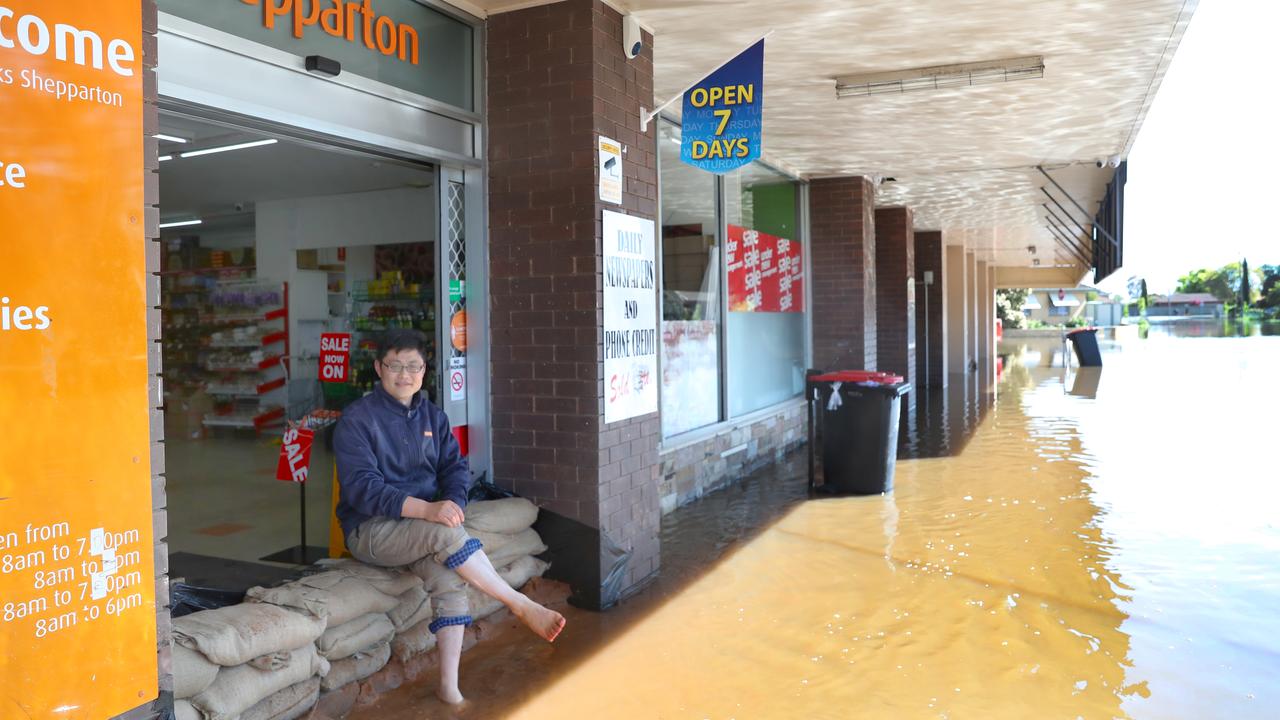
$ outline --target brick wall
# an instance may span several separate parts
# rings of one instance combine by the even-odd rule
[[[946,309],[947,299],[944,249],[941,231],[915,231],[915,264],[916,276],[922,282],[916,286],[919,291],[916,298],[916,364],[918,383],[933,387],[945,387],[948,371]],[[923,284],[924,272],[933,272],[933,283],[928,285]]]
[[[874,187],[865,177],[820,178],[812,181],[809,187],[813,309],[813,365],[820,369],[877,369],[876,289],[874,207]]]
[[[590,525],[633,552],[626,584],[638,583],[658,569],[657,446],[660,430],[657,414],[605,426],[603,412],[601,212],[605,208],[653,219],[656,212],[655,128],[639,132],[640,106],[652,107],[652,38],[647,38],[642,56],[627,61],[621,50],[621,14],[597,0],[570,0],[491,16],[487,30],[493,461],[494,479],[548,509]],[[624,145],[624,202],[622,208],[597,201],[596,136],[608,136]]]
[[[786,454],[801,446],[807,439],[806,403],[798,400],[773,415],[750,424],[729,428],[695,442],[677,445],[661,453],[661,479],[659,490],[662,515],[714,491],[735,483],[746,475],[768,464],[780,461]]]
[[[915,278],[913,214],[909,207],[878,208],[875,212],[875,225],[877,352],[878,369],[899,374],[914,386],[916,382],[914,282]]]

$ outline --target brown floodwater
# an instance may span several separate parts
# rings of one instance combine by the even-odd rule
[[[657,584],[608,614],[568,610],[569,626],[551,647],[516,633],[479,645],[464,657],[461,686],[471,703],[461,711],[446,711],[422,685],[403,688],[357,716],[387,720],[432,717],[491,718],[1272,718],[1280,714],[1280,483],[1275,447],[1280,397],[1280,337],[1190,338],[1156,336],[1104,346],[1106,366],[1097,374],[1063,368],[1064,348],[1056,341],[1005,343],[1006,367],[990,406],[966,440],[937,457],[899,460],[894,493],[872,497],[805,501],[802,456],[672,514],[664,523],[664,574]]]

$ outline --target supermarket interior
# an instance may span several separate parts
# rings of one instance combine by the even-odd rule
[[[332,497],[331,421],[342,407],[373,387],[372,361],[379,331],[408,326],[423,331],[433,348],[424,386],[434,401],[441,383],[437,351],[437,184],[435,167],[314,142],[307,139],[168,111],[161,114],[160,140],[161,294],[167,484],[172,577],[213,585],[233,575],[239,583],[269,580],[272,567],[284,573],[300,546],[311,546],[312,557],[328,544]],[[317,427],[311,460],[311,480],[303,484],[276,480],[282,430],[308,415]],[[351,353],[347,382],[319,382],[318,361],[321,333],[350,333]]]

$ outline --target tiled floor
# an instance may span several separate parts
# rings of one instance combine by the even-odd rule
[[[166,442],[166,464],[169,540],[170,552],[184,552],[249,561],[300,544],[299,485],[275,480],[275,470],[280,450],[277,433],[261,435],[221,433],[211,438],[192,440],[173,433]],[[331,510],[332,453],[325,449],[322,438],[318,436],[312,452],[311,479],[306,488],[307,510],[307,540],[309,545],[327,545]]]

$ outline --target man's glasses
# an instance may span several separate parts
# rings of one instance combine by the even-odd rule
[[[403,364],[396,361],[391,363],[382,363],[382,367],[393,374],[398,374],[405,372],[414,375],[422,372],[426,369],[424,364]]]

